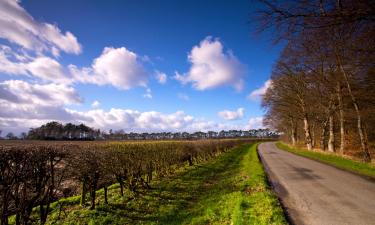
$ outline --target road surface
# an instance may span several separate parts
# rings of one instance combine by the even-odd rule
[[[295,224],[340,225],[348,224],[353,225],[375,225],[375,182],[373,181],[319,162],[295,155],[277,148],[274,142],[263,143],[258,146],[259,154],[263,162],[271,182],[283,204],[290,218],[291,222]]]

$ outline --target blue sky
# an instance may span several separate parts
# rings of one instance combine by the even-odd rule
[[[0,130],[17,132],[36,126],[50,120],[58,120],[62,122],[82,122],[105,130],[111,128],[129,131],[183,131],[257,128],[261,126],[262,111],[259,99],[269,83],[265,83],[269,78],[273,63],[278,56],[281,47],[272,45],[270,36],[266,34],[253,36],[256,24],[249,21],[256,7],[252,1],[54,1],[42,0],[16,2],[12,0],[5,0],[0,6],[0,12],[5,14],[5,19],[0,19],[0,42],[1,48],[0,67],[0,105],[8,110],[0,114]],[[50,97],[44,99],[42,93]],[[159,80],[160,76],[167,81]]]

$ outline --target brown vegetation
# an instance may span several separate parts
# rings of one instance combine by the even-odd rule
[[[173,173],[176,168],[186,165],[192,165],[197,162],[210,159],[236,145],[249,141],[249,139],[227,139],[225,140],[185,141],[118,142],[75,142],[71,144],[64,142],[36,142],[26,145],[21,142],[4,142],[0,147],[0,174],[1,224],[8,224],[8,216],[15,215],[16,224],[31,224],[33,210],[38,210],[39,223],[45,224],[50,208],[50,203],[56,200],[66,192],[64,182],[74,181],[81,185],[81,204],[85,207],[86,199],[90,199],[90,209],[95,209],[96,201],[96,190],[104,188],[105,200],[107,204],[108,185],[118,182],[121,188],[121,195],[124,195],[124,188],[128,189],[136,195],[139,188],[146,189],[150,188],[150,182],[155,176],[160,177]]]
[[[275,40],[286,40],[287,44],[281,54],[272,72],[272,87],[267,90],[263,100],[263,105],[267,110],[265,123],[283,132],[294,146],[298,141],[303,140],[306,146],[310,150],[319,145],[319,149],[345,154],[350,149],[360,149],[363,161],[368,162],[372,160],[368,143],[375,140],[374,124],[375,100],[375,69],[374,65],[375,59],[375,5],[373,1],[358,0],[282,1],[273,1],[261,0],[265,7],[260,11],[261,29],[273,27],[276,32]]]

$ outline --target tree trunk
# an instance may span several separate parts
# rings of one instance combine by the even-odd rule
[[[50,157],[49,163],[51,176],[50,179],[50,185],[48,186],[47,195],[41,202],[40,205],[40,222],[42,225],[46,223],[48,214],[50,209],[50,202],[53,197],[53,192],[55,188],[55,181],[54,162],[54,157]]]
[[[342,88],[340,82],[338,82],[337,85],[337,94],[339,113],[340,132],[340,143],[339,154],[342,155],[344,154],[345,144],[345,137],[344,118],[344,114],[342,96]]]
[[[22,217],[22,223],[25,225],[29,224],[30,217],[32,212],[33,207],[34,206],[30,205],[28,206],[27,206],[24,213]]]
[[[104,200],[105,204],[108,204],[108,187],[106,186],[104,186]]]
[[[193,164],[192,155],[189,155],[188,158],[189,166],[192,166]]]
[[[46,210],[43,203],[40,203],[39,207],[40,213],[40,224],[45,224],[46,222],[46,218],[45,214],[48,213],[44,210]]]
[[[121,177],[118,177],[117,180],[120,186],[120,192],[121,196],[124,196],[124,183]]]
[[[82,182],[81,193],[81,198],[80,203],[83,207],[85,205],[86,201],[86,190],[87,192],[86,187],[86,182],[84,181]]]
[[[99,176],[99,172],[95,171],[94,177],[91,184],[90,189],[91,187],[91,204],[90,208],[91,210],[95,209],[96,192],[97,186],[98,186]]]
[[[348,76],[342,65],[341,60],[341,59],[338,55],[336,56],[339,66],[340,70],[343,76],[347,86],[348,91],[352,101],[353,106],[355,110],[357,118],[357,126],[361,144],[361,148],[363,156],[363,161],[365,162],[369,162],[371,161],[371,157],[369,153],[368,144],[366,140],[362,123],[363,123],[362,120],[358,104],[356,99],[352,91]]]
[[[16,215],[16,220],[15,218],[16,223],[15,221],[16,225],[20,225],[21,224],[20,217],[20,212],[17,212]]]
[[[95,202],[96,196],[96,192],[95,188],[92,188],[91,193],[91,203],[90,210],[94,210],[95,208]]]
[[[310,130],[311,132],[312,146],[312,148],[315,148],[315,127],[313,123]]]
[[[293,126],[291,130],[291,135],[292,145],[295,146],[296,144],[297,139],[296,141],[297,131],[296,126]]]
[[[330,115],[329,118],[329,135],[328,146],[328,150],[329,152],[333,152],[335,151],[334,148],[334,119],[333,115]]]
[[[322,151],[325,151],[326,149],[326,135],[327,125],[327,121],[326,119],[323,123],[321,135],[320,142],[320,147]]]
[[[1,225],[8,225],[8,191],[7,191],[4,193],[2,205],[1,220]]]
[[[307,148],[308,150],[312,150],[312,142],[311,138],[310,127],[307,115],[305,114],[303,119],[304,125],[305,136]]]

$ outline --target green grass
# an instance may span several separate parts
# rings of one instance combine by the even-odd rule
[[[109,192],[109,205],[104,205],[103,190],[98,191],[99,204],[95,210],[90,210],[86,207],[79,206],[79,198],[75,197],[63,199],[53,204],[53,210],[48,220],[48,224],[201,224],[287,224],[283,212],[277,198],[267,185],[265,173],[257,155],[256,144],[248,144],[234,149],[217,157],[211,161],[190,167],[182,168],[173,175],[159,180],[152,183],[152,189],[143,191],[137,196],[131,199],[131,193],[127,193],[124,197],[120,197],[118,184],[111,186]],[[63,210],[59,211],[61,203],[63,203]]]
[[[292,148],[284,143],[279,142],[276,143],[277,147],[283,150],[302,156],[316,160],[336,167],[342,169],[356,173],[362,175],[370,177],[375,178],[375,167],[368,163],[364,163],[352,160],[333,154],[325,153],[310,151],[299,149]]]

